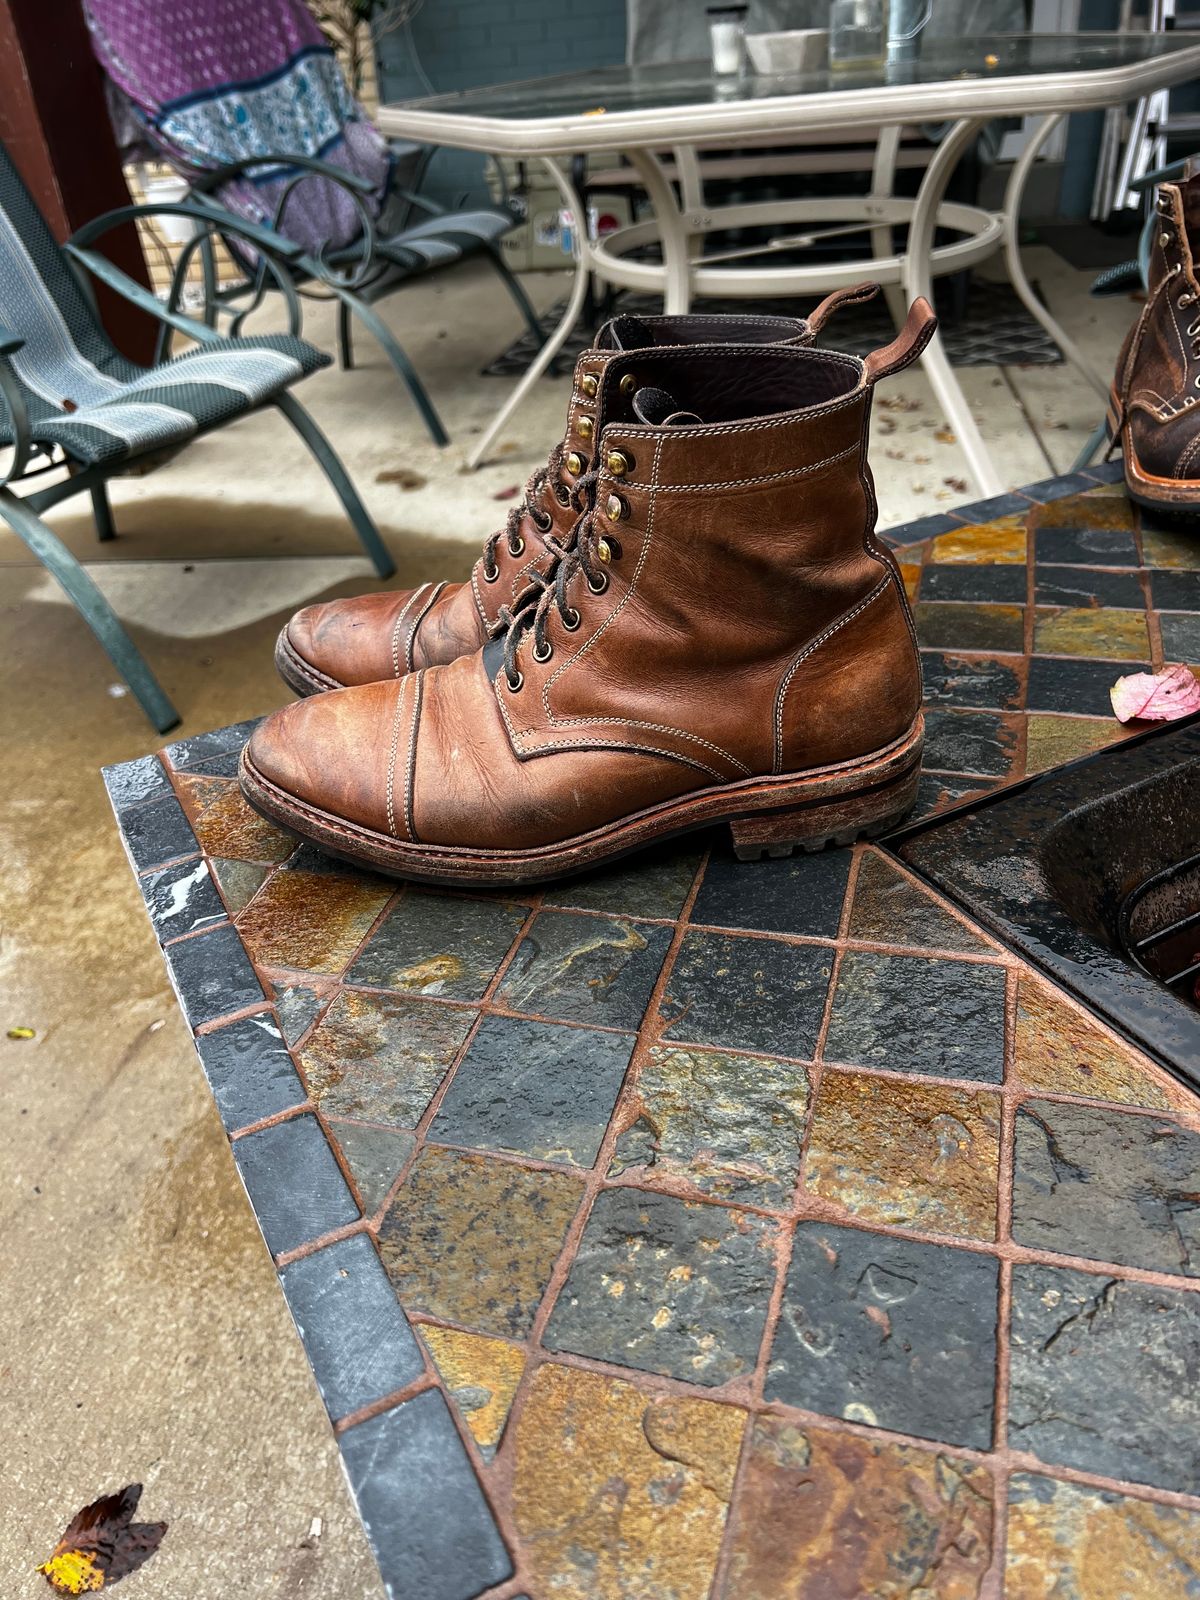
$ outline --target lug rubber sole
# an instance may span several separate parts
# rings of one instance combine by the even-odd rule
[[[277,671],[286,684],[300,697],[308,697],[314,694],[345,687],[342,683],[321,673],[304,660],[289,643],[286,627],[278,635],[274,652],[274,660]]]
[[[253,809],[277,826],[335,856],[372,871],[446,887],[530,885],[550,881],[604,865],[650,844],[718,823],[728,824],[737,856],[742,860],[812,851],[886,833],[903,821],[916,802],[923,742],[923,719],[920,713],[906,734],[889,746],[853,761],[802,773],[753,778],[701,790],[646,809],[560,843],[523,850],[486,850],[406,842],[329,814],[286,793],[260,773],[243,750],[240,772],[241,791]]]
[[[1200,519],[1200,479],[1179,479],[1165,478],[1146,472],[1138,460],[1127,432],[1125,438],[1121,441],[1125,483],[1130,498],[1144,508],[1163,514],[1192,519]],[[1110,444],[1117,442],[1119,409],[1115,392],[1111,389],[1105,420],[1105,430]]]

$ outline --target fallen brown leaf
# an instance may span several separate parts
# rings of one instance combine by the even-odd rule
[[[141,1484],[132,1484],[111,1495],[101,1497],[78,1512],[63,1533],[50,1559],[37,1569],[57,1593],[77,1596],[97,1592],[135,1571],[155,1553],[167,1531],[167,1523],[134,1523],[132,1519],[142,1494]]]
[[[507,501],[516,498],[520,491],[520,485],[512,485],[504,488],[493,493],[492,498],[498,501]]]
[[[963,493],[967,491],[968,487],[967,481],[960,477],[947,477],[942,480],[947,487],[959,493]]]
[[[943,427],[935,432],[934,437],[938,442],[945,444],[955,444],[957,440],[955,433],[947,427]]]
[[[375,481],[381,484],[389,483],[394,484],[403,490],[414,490],[426,485],[427,479],[420,473],[408,468],[400,468],[383,470],[377,473]]]

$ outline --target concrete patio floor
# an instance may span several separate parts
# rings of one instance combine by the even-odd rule
[[[173,1524],[150,1572],[129,1582],[160,1600],[279,1595],[300,1600],[364,1600],[379,1593],[376,1569],[341,1479],[335,1444],[244,1197],[114,831],[97,769],[159,746],[130,696],[111,693],[116,675],[76,615],[14,537],[0,534],[0,654],[10,686],[0,711],[8,776],[0,796],[4,871],[0,879],[0,1163],[4,1172],[0,1303],[6,1310],[0,1393],[6,1516],[0,1529],[0,1567],[6,1597],[45,1593],[35,1569],[80,1505],[133,1479],[147,1484],[141,1514]],[[98,548],[87,517],[63,513],[54,525],[82,552],[185,716],[174,738],[255,715],[285,698],[271,666],[271,641],[288,612],[310,599],[371,589],[374,580],[316,471],[273,416],[201,441],[156,474],[115,486],[119,541]],[[359,372],[318,374],[302,394],[345,458],[399,562],[398,583],[465,574],[481,538],[502,521],[510,502],[496,497],[524,480],[560,430],[568,380],[546,381],[505,433],[497,460],[475,475],[461,471],[465,448],[503,396],[505,383],[475,376],[517,324],[495,280],[467,269],[414,288],[385,309],[433,392],[455,442],[442,453],[429,444],[399,383],[364,338]],[[1019,371],[966,370],[963,384],[1013,485],[1065,470],[1098,415],[1098,402],[1067,366]],[[873,458],[885,526],[974,498],[957,446],[936,437],[943,427],[924,379],[908,374],[883,393],[895,430],[876,434]],[[1105,370],[1133,311],[1131,303],[1087,300],[1087,276],[1036,248],[1029,263],[1066,327]],[[306,331],[328,349],[329,325],[318,310]],[[534,281],[543,305],[561,293],[560,280]],[[32,1041],[3,1037],[19,1026],[36,1030]],[[425,480],[405,489],[396,473]]]

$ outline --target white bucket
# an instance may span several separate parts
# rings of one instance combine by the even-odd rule
[[[141,185],[146,202],[151,206],[183,202],[189,193],[190,185],[186,180],[174,174],[146,177]],[[152,223],[171,243],[182,246],[190,241],[202,230],[199,224],[189,218],[175,214],[165,214],[151,219]]]

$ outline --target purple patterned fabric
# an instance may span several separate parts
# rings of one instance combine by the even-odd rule
[[[386,200],[392,169],[390,151],[351,93],[338,64],[303,0],[84,0],[93,47],[107,75],[118,138],[127,159],[162,159],[188,178],[254,155],[293,154],[315,157],[369,180],[374,193],[363,198],[371,215],[377,217]],[[219,199],[239,215],[270,225],[312,252],[348,245],[361,232],[361,217],[347,193],[325,178],[309,176],[292,191],[277,221],[276,213],[296,170],[277,166],[220,186]]]

